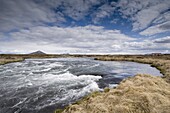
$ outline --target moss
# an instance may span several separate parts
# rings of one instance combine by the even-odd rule
[[[99,91],[94,91],[96,92],[93,92],[90,94],[86,96],[72,104],[72,105],[76,105],[74,104],[78,105],[85,101],[88,101],[91,97],[95,97],[101,94],[100,93]]]
[[[105,93],[110,91],[110,88],[106,87],[105,89],[104,87],[104,91]]]
[[[57,109],[57,111],[56,109],[54,113],[61,113],[65,110],[63,109]]]

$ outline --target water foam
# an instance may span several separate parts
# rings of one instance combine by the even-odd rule
[[[112,83],[106,81],[101,81],[110,77],[110,79],[115,78],[125,77],[130,71],[130,73],[138,71],[128,67],[128,65],[133,65],[131,66],[135,68],[140,66],[137,65],[127,64],[127,66],[123,66],[126,64],[117,63],[119,64],[112,63],[114,64],[101,63],[100,61],[90,61],[90,59],[84,59],[70,58],[68,59],[64,58],[58,59],[28,59],[25,61],[19,63],[15,63],[4,65],[0,67],[0,85],[1,91],[0,98],[2,98],[13,101],[15,104],[14,109],[20,107],[23,109],[34,110],[35,113],[41,109],[45,109],[45,107],[54,105],[58,107],[62,106],[67,105],[94,91],[103,90],[98,87],[105,82],[111,88],[116,86],[116,84]],[[103,78],[100,76],[96,76],[92,74],[86,75],[81,75],[76,73],[103,73],[103,71],[110,73],[108,76],[103,76]],[[6,103],[10,106],[12,103]],[[113,68],[107,68],[111,66]],[[76,74],[79,75],[81,76],[76,76]],[[99,82],[99,79],[103,79],[101,80]],[[16,99],[16,101],[11,99]],[[8,109],[7,107],[3,109]],[[0,102],[3,104],[3,101]],[[149,70],[150,72],[150,67]],[[98,74],[101,75],[103,74]],[[0,111],[1,113],[1,108]]]
[[[86,84],[88,84],[92,82],[93,81],[97,81],[103,77],[99,76],[89,75],[84,75],[78,76],[74,75],[67,71],[66,73],[56,75],[54,74],[45,74],[39,79],[42,80],[47,81],[49,80],[52,84],[52,82],[63,83],[63,84],[66,83],[73,83],[82,82]]]

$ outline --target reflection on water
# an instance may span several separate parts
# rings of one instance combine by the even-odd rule
[[[116,62],[100,61],[96,61],[88,59],[76,58],[61,58],[59,59],[31,59],[21,62],[8,64],[0,66],[0,113],[51,113],[57,108],[62,108],[67,105],[77,100],[93,91],[101,90],[105,87],[114,87],[118,83],[124,78],[135,75],[135,74],[140,73],[151,74],[159,76],[161,75],[159,71],[153,68],[146,64],[142,64],[130,62]]]

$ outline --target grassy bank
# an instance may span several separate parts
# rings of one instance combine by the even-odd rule
[[[160,70],[160,72],[165,76],[161,77],[157,77],[152,75],[144,75],[140,74],[130,78],[128,78],[124,80],[114,89],[108,89],[101,93],[97,93],[94,97],[93,93],[72,105],[68,106],[64,111],[60,111],[60,112],[65,113],[169,113],[170,111],[170,56],[168,55],[155,56],[149,55],[132,55],[134,56],[128,55],[119,55],[117,56],[98,56],[94,59],[96,60],[113,61],[130,61],[149,64],[154,67],[155,67]]]
[[[24,54],[0,54],[0,65],[7,64],[8,63],[17,62],[24,61],[26,59],[34,58],[32,59],[36,58],[40,58],[38,59],[43,58],[53,58],[64,57],[66,56],[58,55],[47,55],[49,54],[42,55],[38,55]]]
[[[20,57],[0,57],[0,65],[3,65],[9,63],[15,62],[19,62],[24,60],[24,58]]]
[[[149,64],[153,67],[155,67],[164,75],[163,77],[166,81],[170,83],[170,55],[165,55],[155,56],[143,55],[137,56],[133,55],[135,56],[128,55],[130,56],[126,55],[121,55],[123,56],[100,56],[95,58],[95,60],[113,61],[130,61],[134,62],[143,63]]]
[[[111,89],[101,93],[96,94],[95,96],[91,95],[80,101],[72,105],[71,105],[64,110],[63,113],[169,113],[170,109],[170,84],[164,81],[162,78],[149,75],[143,75],[139,74],[134,77],[132,77],[122,81],[115,89]]]
[[[14,62],[22,61],[27,58],[48,58],[71,57],[92,57],[96,59],[94,60],[113,61],[129,61],[149,64],[154,67],[155,67],[160,70],[160,72],[164,75],[163,77],[159,77],[150,75],[144,75],[140,74],[133,77],[128,78],[122,81],[116,88],[112,89],[108,89],[108,88],[103,92],[95,92],[87,96],[63,110],[56,110],[56,113],[62,113],[60,112],[67,113],[169,113],[170,109],[170,55],[161,55],[157,56],[149,55],[0,55],[0,64],[4,64]]]

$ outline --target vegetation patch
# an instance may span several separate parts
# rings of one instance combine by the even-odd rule
[[[63,111],[63,113],[169,113],[170,109],[170,84],[169,84],[160,77],[157,77],[149,75],[144,75],[140,74],[133,77],[132,77],[122,81],[115,89],[111,89],[96,96],[90,95],[92,96],[88,96],[88,99],[86,99],[77,104],[73,104]]]
[[[165,76],[161,77],[158,77],[150,75],[144,75],[140,74],[135,76],[136,77],[131,77],[124,80],[114,89],[105,88],[103,92],[96,92],[92,93],[80,100],[67,107],[63,110],[62,109],[58,109],[54,112],[57,113],[110,113],[169,113],[170,109],[170,54],[164,55],[155,56],[151,55],[68,55],[51,55],[47,54],[35,55],[5,55],[1,54],[0,57],[0,64],[4,64],[14,62],[22,61],[27,58],[50,58],[69,57],[73,57],[71,58],[78,57],[90,57],[96,59],[94,60],[113,61],[130,61],[149,64],[153,67],[155,67],[160,70],[160,72]]]

